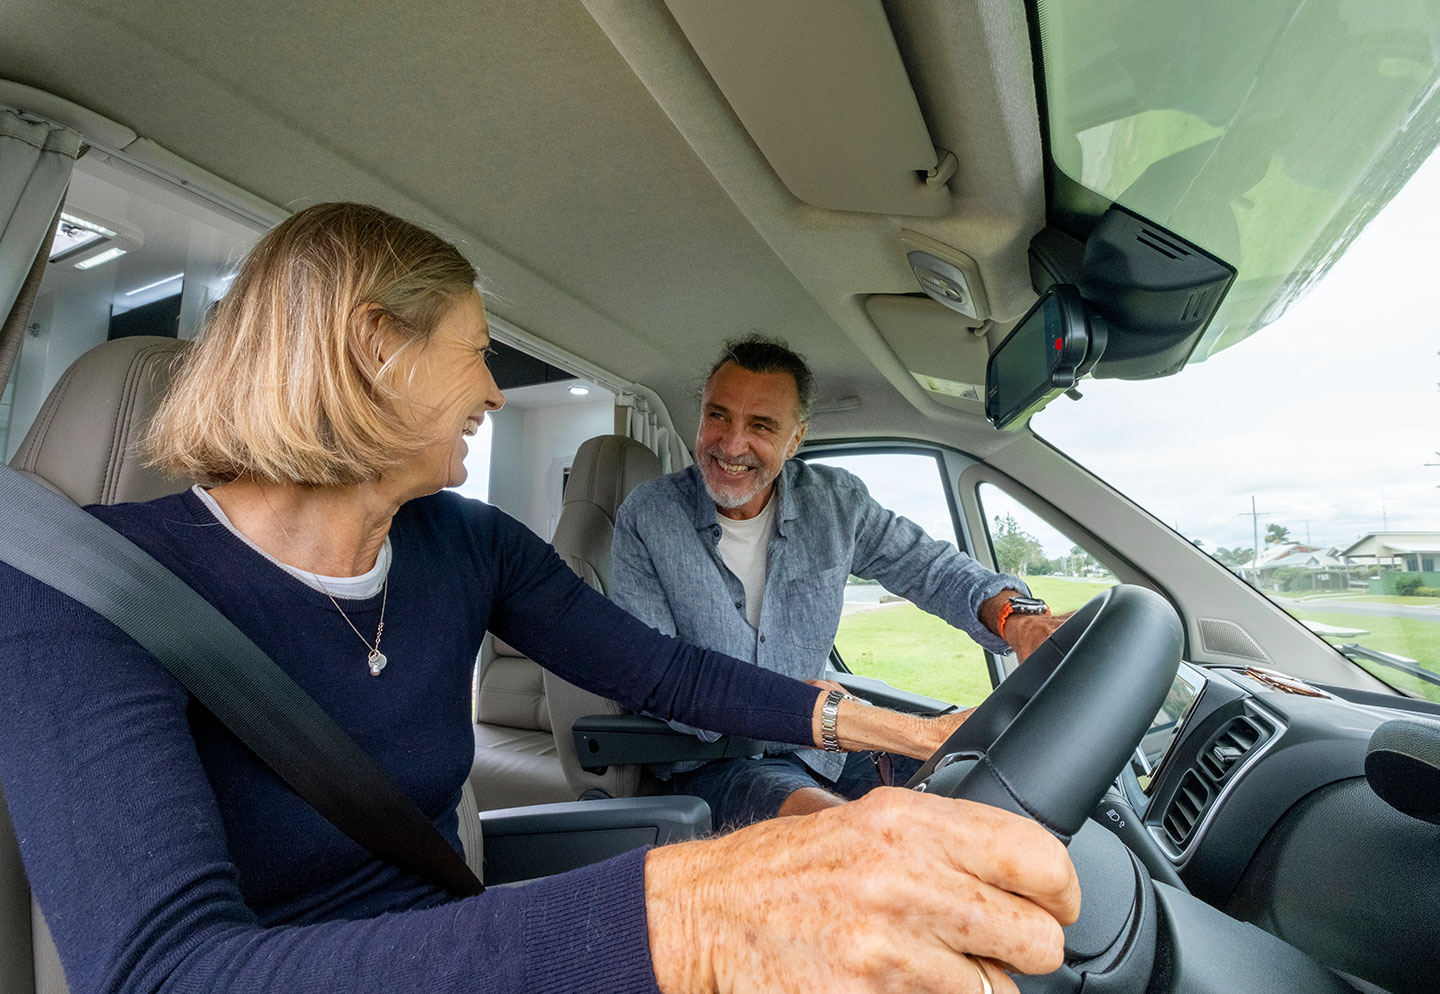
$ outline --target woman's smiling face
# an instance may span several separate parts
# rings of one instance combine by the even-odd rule
[[[404,397],[403,407],[414,413],[434,439],[431,444],[388,476],[404,478],[420,493],[429,493],[465,482],[466,474],[464,462],[468,449],[464,438],[474,434],[488,411],[498,410],[505,401],[485,362],[490,341],[484,306],[478,292],[473,292],[445,313],[426,342],[409,357],[408,365],[396,373],[395,384]]]

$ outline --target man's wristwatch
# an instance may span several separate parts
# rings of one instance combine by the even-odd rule
[[[821,717],[821,737],[823,750],[829,752],[843,752],[838,737],[837,730],[838,708],[841,701],[846,699],[850,696],[839,690],[829,690],[822,706]]]
[[[1051,613],[1048,604],[1039,598],[1016,596],[1012,596],[1006,604],[1002,606],[998,619],[996,633],[1001,639],[1005,639],[1005,625],[1011,615],[1047,615]]]

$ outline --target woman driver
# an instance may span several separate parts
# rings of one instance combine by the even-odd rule
[[[47,587],[0,566],[0,771],[33,889],[51,927],[73,991],[453,991],[1014,990],[1002,967],[1045,972],[1061,963],[1061,928],[1078,910],[1078,885],[1062,846],[1031,822],[984,806],[892,789],[817,815],[766,822],[719,838],[629,854],[532,884],[459,899],[359,848],[296,796],[176,684],[155,660],[107,622]],[[463,480],[464,437],[504,401],[484,363],[489,337],[472,266],[441,238],[372,207],[331,203],[300,212],[264,237],[246,260],[154,422],[151,450],[158,465],[178,475],[217,483],[145,504],[90,508],[208,598],[276,661],[407,790],[458,848],[455,808],[472,759],[467,697],[471,667],[486,628],[563,677],[638,710],[762,739],[817,744],[822,694],[812,687],[658,635],[594,594],[536,537],[497,509],[438,490]],[[954,727],[845,703],[838,714],[841,745],[927,756]]]

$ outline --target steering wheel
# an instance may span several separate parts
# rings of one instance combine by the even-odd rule
[[[1146,588],[1119,584],[1094,597],[1008,676],[909,782],[913,789],[990,804],[1035,819],[1069,846],[1083,892],[1081,920],[1066,929],[1066,966],[1044,978],[1015,978],[1022,988],[1078,991],[1090,973],[1107,990],[1144,990],[1155,952],[1154,897],[1148,872],[1120,841],[1097,825],[1080,831],[1130,758],[1161,707],[1177,671],[1183,643],[1182,626],[1168,601]]]

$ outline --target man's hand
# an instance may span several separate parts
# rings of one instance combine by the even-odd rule
[[[998,994],[1015,994],[1017,988],[998,964],[1029,973],[1047,973],[1064,959],[1061,926],[1076,920],[1080,902],[1079,884],[1065,848],[1033,821],[982,804],[891,788],[879,788],[858,801],[802,817],[773,819],[716,839],[657,848],[646,855],[645,888],[652,964],[659,988],[665,993],[762,991],[787,994],[824,990],[859,992],[942,990],[979,994],[988,986]]]

